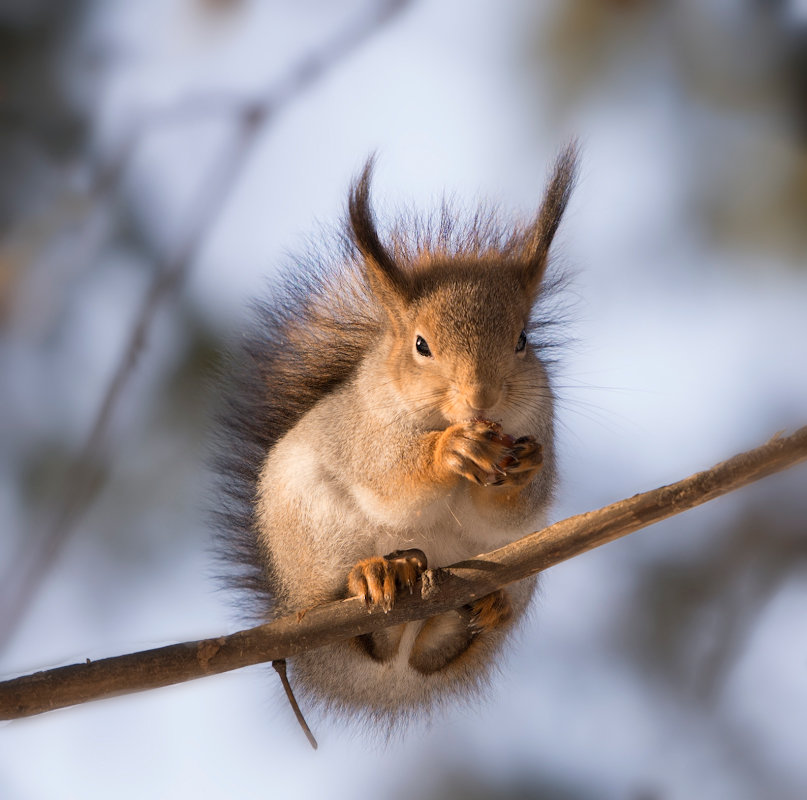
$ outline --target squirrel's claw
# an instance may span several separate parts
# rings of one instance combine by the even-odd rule
[[[385,556],[375,556],[359,561],[348,574],[347,582],[349,595],[362,597],[370,612],[379,609],[387,613],[393,608],[396,597],[397,589],[406,587],[411,595],[422,572],[427,568],[427,560],[425,554],[419,549],[395,551]]]
[[[527,484],[543,464],[542,447],[532,436],[524,436],[517,439],[503,432],[501,426],[491,421],[475,419],[467,423],[459,423],[450,430],[448,446],[446,450],[448,468],[481,487],[497,487],[502,486],[517,488]]]
[[[512,617],[512,608],[506,590],[498,590],[477,600],[470,604],[471,617],[469,628],[472,636],[476,636],[485,631],[493,629],[507,622]]]

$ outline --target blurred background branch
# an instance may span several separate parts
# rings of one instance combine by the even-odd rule
[[[255,143],[278,113],[408,4],[408,0],[387,0],[351,24],[347,29],[306,55],[279,81],[274,83],[263,96],[242,100],[224,95],[189,98],[170,108],[145,114],[143,119],[135,123],[118,155],[99,172],[90,198],[93,203],[103,203],[109,194],[118,191],[121,177],[129,164],[141,138],[149,134],[155,125],[192,122],[197,115],[226,114],[233,128],[230,140],[197,195],[174,253],[157,261],[154,277],[137,313],[126,345],[104,393],[84,447],[66,475],[64,493],[51,523],[43,534],[26,541],[26,552],[12,556],[9,567],[0,582],[0,649],[13,633],[71,533],[96,494],[108,465],[101,457],[110,420],[146,342],[158,310],[181,286],[190,267],[214,226],[251,155]]]

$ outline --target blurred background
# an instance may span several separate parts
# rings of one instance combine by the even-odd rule
[[[235,630],[239,618],[215,582],[207,511],[216,503],[206,465],[217,393],[210,385],[221,357],[247,323],[249,299],[266,293],[268,278],[343,214],[347,185],[372,150],[380,153],[374,188],[381,217],[407,204],[425,210],[449,194],[471,209],[481,197],[519,215],[536,209],[553,155],[573,134],[583,149],[581,176],[554,252],[574,278],[567,295],[569,340],[558,373],[562,481],[555,519],[673,481],[807,421],[807,4],[798,0],[545,0],[343,0],[138,0],[2,0],[0,18],[0,676]],[[802,467],[554,568],[544,575],[541,599],[484,703],[436,718],[384,748],[340,724],[307,712],[321,749],[311,753],[268,666],[5,724],[0,730],[0,798],[352,797],[365,792],[392,798],[804,798],[807,792],[807,471]]]

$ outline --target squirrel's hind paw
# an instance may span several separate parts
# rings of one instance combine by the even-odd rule
[[[507,593],[503,590],[498,590],[477,600],[470,604],[471,617],[469,628],[474,636],[505,624],[512,616],[512,608]]]

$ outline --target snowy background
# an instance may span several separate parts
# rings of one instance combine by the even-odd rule
[[[447,193],[469,207],[483,198],[521,215],[536,209],[553,156],[572,135],[582,141],[582,173],[554,252],[571,273],[569,338],[558,378],[562,486],[553,517],[561,518],[682,477],[807,422],[807,14],[804,3],[619,0],[413,0],[328,3],[323,0],[132,0],[111,3],[5,0],[0,11],[0,676],[235,630],[239,622],[214,580],[206,512],[214,501],[205,467],[217,357],[245,324],[249,299],[264,293],[268,277],[343,213],[347,185],[372,150],[379,153],[374,190],[381,216],[405,205],[432,208]],[[321,748],[310,752],[269,669],[264,667],[4,724],[0,728],[0,798],[351,797],[368,792],[391,798],[804,798],[807,793],[807,474],[802,467],[564,564],[545,574],[540,601],[486,702],[437,719],[384,748],[330,720],[308,714]],[[138,357],[99,437],[85,447],[144,302],[163,272],[177,266],[175,283],[145,307],[154,312]],[[269,99],[272,113],[253,125],[244,121],[249,102]],[[315,53],[310,81],[286,77]]]

